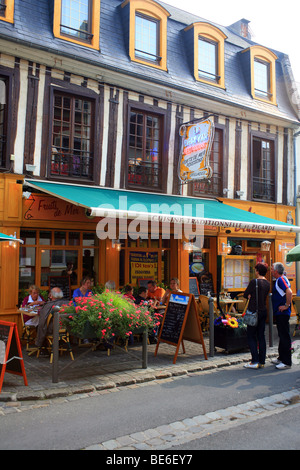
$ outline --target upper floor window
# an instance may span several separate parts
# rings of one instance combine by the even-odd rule
[[[254,80],[255,92],[256,96],[260,96],[265,99],[269,99],[270,93],[270,68],[269,63],[260,60],[255,58],[254,61]]]
[[[198,68],[199,78],[203,77],[202,78],[216,82],[217,82],[219,78],[218,71],[218,45],[215,41],[211,41],[203,37],[199,36],[198,43]]]
[[[0,20],[6,21],[12,23],[14,22],[14,0],[0,0]]]
[[[255,137],[253,137],[252,148],[252,195],[253,199],[269,201],[275,201],[275,164],[274,145],[274,141]]]
[[[59,38],[87,46],[95,49],[99,49],[100,19],[100,0],[55,0],[54,17],[54,35]]]
[[[52,146],[50,166],[50,176],[65,177],[93,180],[94,157],[93,148],[93,129],[92,125],[94,118],[94,105],[93,101],[88,99],[60,93],[54,93],[52,137]]]
[[[193,195],[198,196],[223,196],[223,130],[221,129],[215,128],[214,142],[213,143],[210,158],[210,165],[212,169],[212,178],[209,180],[205,180],[194,182],[193,187]]]
[[[135,56],[147,61],[153,62],[158,65],[160,61],[159,50],[159,21],[151,18],[144,17],[139,14],[136,15],[135,30]]]
[[[189,47],[194,51],[193,56],[193,60],[194,76],[197,81],[200,81],[224,88],[225,84],[224,48],[226,36],[223,32],[214,26],[200,21],[189,26],[185,30],[189,38]]]
[[[160,115],[158,115],[140,110],[136,110],[132,109],[130,113],[129,140],[128,171],[128,184],[131,186],[146,187],[156,189],[162,187],[162,141],[163,119]]]
[[[251,90],[251,94],[254,99],[265,101],[270,103],[276,105],[276,62],[277,56],[271,51],[261,46],[253,46],[242,52],[251,56],[246,60],[250,60]]]
[[[143,64],[152,66],[163,70],[167,70],[167,20],[169,13],[160,5],[153,0],[125,0],[121,7],[129,10],[129,55],[132,61],[138,62]]]

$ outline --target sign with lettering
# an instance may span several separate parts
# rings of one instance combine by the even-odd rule
[[[202,345],[204,356],[207,361],[207,356],[200,322],[194,295],[181,293],[179,294],[171,294],[168,301],[162,323],[155,352],[155,356],[157,355],[158,349],[161,342],[176,346],[176,350],[173,362],[175,364],[177,360],[180,344],[182,344],[183,352],[185,354],[184,340],[200,344]]]
[[[210,179],[212,176],[212,170],[209,164],[209,158],[214,137],[214,122],[209,118],[200,122],[182,125],[180,128],[179,133],[181,137],[181,152],[178,173],[180,180],[185,183],[193,181]]]
[[[25,370],[21,347],[16,323],[0,321],[0,391],[1,393],[5,371],[6,372],[17,375],[22,375],[26,387],[28,385]]]
[[[138,285],[138,279],[156,279],[158,270],[158,252],[130,252],[129,264],[130,270],[130,283]]]
[[[31,194],[31,195],[28,199],[23,201],[23,211],[25,220],[37,220],[80,221],[87,222],[88,218],[83,207],[76,206],[61,199],[46,195]]]

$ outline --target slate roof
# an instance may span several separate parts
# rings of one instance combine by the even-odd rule
[[[184,11],[157,0],[170,14],[168,21],[167,56],[167,72],[132,62],[129,58],[121,5],[124,0],[101,0],[100,33],[100,52],[56,38],[53,34],[53,10],[54,0],[15,0],[14,25],[0,20],[0,38],[11,38],[12,40],[53,52],[71,56],[83,61],[87,60],[100,66],[136,76],[144,80],[154,81],[164,86],[173,87],[219,100],[232,103],[256,111],[264,112],[292,120],[298,121],[297,113],[292,106],[287,93],[287,86],[291,87],[293,80],[290,67],[285,66],[289,63],[288,56],[278,51],[274,51],[278,57],[276,64],[277,84],[277,107],[273,105],[252,99],[245,76],[239,52],[256,43],[237,35],[232,29],[211,22],[198,16]],[[185,48],[185,39],[183,30],[186,26],[199,21],[205,21],[215,25],[225,33],[227,37],[225,44],[225,90],[199,82],[195,81]]]

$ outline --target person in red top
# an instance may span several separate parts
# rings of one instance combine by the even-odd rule
[[[159,302],[161,302],[163,297],[165,293],[165,290],[162,288],[158,287],[155,281],[151,280],[152,281],[148,281],[148,289],[147,298],[156,300]]]

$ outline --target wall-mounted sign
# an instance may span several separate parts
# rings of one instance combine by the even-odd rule
[[[181,181],[185,183],[193,181],[210,179],[212,176],[212,170],[209,164],[209,159],[214,136],[214,122],[209,118],[197,123],[185,124],[180,127],[179,133],[181,137],[181,150],[178,173]]]
[[[51,220],[87,222],[88,216],[85,211],[84,207],[76,206],[66,201],[45,194],[41,195],[33,194],[27,199],[23,199],[23,219],[32,221],[39,220]]]

